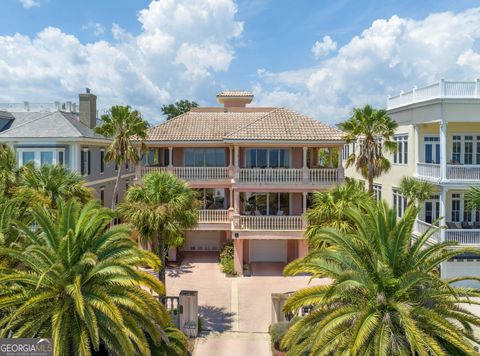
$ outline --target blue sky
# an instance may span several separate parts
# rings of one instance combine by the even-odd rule
[[[165,0],[155,1],[133,0],[72,1],[68,0],[3,0],[0,27],[0,79],[4,84],[0,90],[0,101],[41,101],[72,100],[86,86],[92,87],[103,107],[118,103],[129,104],[141,110],[151,122],[160,121],[159,106],[183,98],[193,99],[204,105],[215,105],[214,94],[225,87],[254,91],[257,105],[288,106],[325,121],[335,122],[346,116],[352,107],[367,103],[382,106],[388,94],[445,77],[456,79],[473,79],[480,75],[480,2],[463,0],[451,1],[405,1],[207,0]]]

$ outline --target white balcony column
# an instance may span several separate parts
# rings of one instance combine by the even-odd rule
[[[307,192],[303,192],[303,198],[302,202],[303,204],[303,208],[302,212],[305,213],[307,209]]]
[[[307,167],[307,157],[308,147],[303,147],[303,168],[306,169]]]
[[[308,147],[303,147],[303,165],[302,170],[303,180],[303,184],[308,183],[309,179],[309,173],[307,165],[307,159]]]
[[[171,168],[173,167],[173,147],[169,146],[168,148],[169,152],[169,163],[168,167]]]
[[[229,146],[229,167],[233,167],[233,147],[231,146]]]
[[[341,182],[344,180],[344,176],[343,157],[343,152],[344,146],[340,146],[339,148],[338,146],[338,164],[337,168],[338,172],[338,181]]]
[[[234,162],[233,175],[233,179],[237,182],[240,178],[239,158],[239,146],[234,146]]]
[[[440,179],[443,180],[447,179],[447,124],[443,116],[443,104],[441,104],[442,106],[441,112],[440,135]]]
[[[232,188],[228,188],[229,190],[229,209],[233,210],[234,208],[234,195],[233,190]]]
[[[239,192],[235,190],[234,193],[234,208],[235,214],[239,214],[240,212],[240,192]]]
[[[446,216],[447,196],[448,188],[444,186],[441,186],[441,188],[439,196],[439,204],[440,212],[439,210],[440,222],[439,220],[440,226],[444,226],[446,223]],[[445,229],[441,229],[440,232],[440,242],[446,241],[445,240]]]
[[[414,139],[413,146],[415,158],[415,164],[416,166],[419,162],[419,158],[420,144],[418,137],[418,125],[416,124],[413,125],[414,133]]]

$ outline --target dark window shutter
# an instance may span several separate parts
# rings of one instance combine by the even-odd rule
[[[81,154],[81,175],[84,175],[85,173],[85,153],[82,149]]]
[[[92,174],[91,173],[91,151],[89,150],[87,151],[88,155],[88,175]]]

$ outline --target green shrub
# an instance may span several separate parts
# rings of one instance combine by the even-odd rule
[[[291,323],[287,321],[283,321],[270,325],[269,330],[269,331],[274,348],[279,351],[285,351],[287,350],[281,348],[281,340],[288,330],[291,324]]]
[[[234,262],[234,250],[233,241],[228,241],[230,242],[225,243],[220,254],[220,264],[222,272],[228,275],[235,275]]]

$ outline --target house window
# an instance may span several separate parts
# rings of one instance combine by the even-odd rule
[[[349,150],[350,152],[350,146],[348,145],[344,145],[343,152],[343,160],[347,160],[348,159],[350,155]]]
[[[439,218],[440,205],[439,204],[439,195],[431,195],[428,199],[424,201],[424,207],[423,211],[424,215],[424,221],[431,224]]]
[[[451,221],[454,222],[459,222],[460,220],[460,215],[461,199],[460,194],[454,193],[452,196]]]
[[[32,161],[35,165],[40,166],[60,164],[64,164],[64,148],[39,148],[35,149],[17,148],[18,158],[18,163],[19,167],[28,163]]]
[[[49,151],[43,151],[45,152],[40,152],[40,162],[41,166],[50,165],[54,164],[53,163],[53,152]]]
[[[23,151],[22,154],[22,165],[25,165],[30,162],[35,162],[35,152],[29,151]]]
[[[91,166],[90,162],[91,154],[89,149],[82,149],[81,154],[81,175],[87,175],[91,174]]]
[[[382,197],[382,185],[380,184],[374,184],[373,187],[373,191],[374,199],[377,201],[381,201]]]
[[[243,210],[245,215],[275,215],[279,216],[284,215],[289,215],[290,211],[290,193],[264,193],[254,192],[252,193],[245,193],[244,196]]]
[[[480,136],[466,135],[452,135],[452,164],[480,164]]]
[[[202,209],[225,209],[225,188],[201,188],[197,189],[202,203]]]
[[[290,153],[289,149],[265,149],[261,148],[257,149],[251,148],[247,148],[245,151],[245,168],[288,168],[290,165]]]
[[[397,149],[395,153],[394,154],[394,163],[399,164],[407,164],[408,162],[408,135],[399,135],[394,137],[394,141],[395,141],[397,145]]]
[[[64,165],[64,151],[62,150],[63,151],[58,151],[58,164],[60,165]]]
[[[402,217],[407,207],[407,199],[402,195],[398,189],[393,189],[393,205],[396,211],[397,217],[400,218]]]
[[[184,150],[184,165],[188,167],[226,167],[226,158],[225,149],[221,148],[209,148],[205,149],[197,148],[188,148]]]
[[[104,173],[104,161],[105,153],[104,149],[101,149],[100,152],[100,173]]]
[[[100,201],[102,206],[105,206],[105,200],[104,187],[100,187]]]

